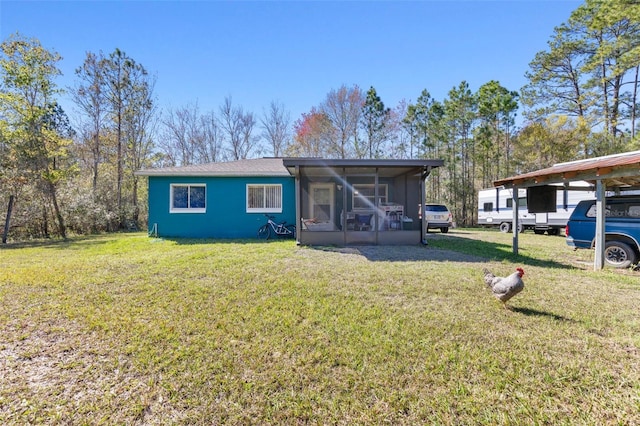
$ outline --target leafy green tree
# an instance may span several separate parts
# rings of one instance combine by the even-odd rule
[[[130,221],[137,222],[138,211],[137,178],[133,172],[151,155],[150,150],[151,145],[150,132],[155,112],[153,93],[155,79],[149,75],[145,68],[120,49],[116,49],[107,57],[88,53],[83,66],[76,71],[79,82],[72,91],[73,97],[83,114],[86,124],[83,134],[82,141],[91,145],[87,151],[91,152],[94,199],[101,198],[101,203],[106,204],[109,216],[115,215],[114,224],[108,228],[123,228]],[[105,175],[105,181],[99,197],[97,193],[100,169]],[[115,167],[113,174],[110,167]]]
[[[640,4],[626,0],[587,0],[571,14],[570,19],[555,29],[547,51],[539,52],[530,65],[530,71],[526,74],[529,82],[522,90],[523,102],[526,107],[525,116],[531,120],[541,120],[551,114],[578,118],[589,124],[596,133],[602,131],[614,139],[624,138],[624,129],[628,124],[631,128],[631,134],[635,135],[637,111],[638,71],[640,67]],[[608,136],[599,139],[609,146],[627,144],[624,140],[610,141]],[[584,151],[581,156],[590,156],[594,152]],[[595,149],[599,147],[589,145]]]
[[[413,107],[413,112],[416,121],[417,133],[419,137],[419,156],[428,156],[437,151],[437,142],[430,138],[431,128],[432,123],[429,116],[430,109],[435,101],[427,90],[425,88],[418,98],[416,103]]]
[[[447,183],[447,193],[450,198],[450,203],[455,212],[459,222],[464,225],[472,223],[475,210],[475,192],[474,183],[475,171],[474,167],[475,149],[475,142],[473,136],[473,131],[477,118],[477,102],[476,97],[471,91],[467,82],[465,80],[448,92],[448,99],[444,100],[445,119],[447,123],[449,145],[447,151],[446,159]]]
[[[526,107],[525,117],[532,121],[541,119],[550,114],[562,114],[587,119],[589,107],[594,101],[595,94],[585,89],[583,82],[585,78],[581,70],[585,62],[583,52],[586,48],[584,40],[570,38],[565,26],[556,28],[554,37],[549,43],[549,51],[538,52],[533,60],[529,65],[530,70],[525,73],[528,82],[522,89],[522,103]]]
[[[402,121],[402,128],[408,136],[409,143],[408,158],[414,158],[414,149],[417,153],[416,147],[419,142],[418,133],[418,114],[415,105],[409,104],[406,109],[406,113]]]
[[[407,109],[407,113],[405,117],[404,124],[411,136],[411,157],[415,156],[422,157],[438,157],[443,155],[447,138],[444,119],[444,108],[442,104],[431,97],[430,93],[426,89],[422,91],[415,104],[410,104]],[[414,153],[414,145],[417,151]]]
[[[520,172],[524,173],[549,167],[556,163],[570,161],[575,159],[575,153],[580,151],[590,132],[589,125],[580,119],[557,115],[548,117],[543,121],[530,123],[523,128],[516,137],[514,145],[514,157]]]
[[[586,63],[582,71],[589,73],[591,77],[587,85],[599,91],[601,102],[598,106],[598,113],[604,117],[604,129],[615,138],[621,133],[620,125],[623,91],[623,86],[631,84],[637,88],[637,78],[627,76],[628,72],[637,68],[640,63],[640,4],[617,0],[604,2],[599,0],[588,0],[572,13],[569,23],[569,27],[578,31],[589,44]]]
[[[106,160],[105,148],[106,142],[105,132],[107,125],[108,104],[105,69],[106,61],[102,52],[98,54],[87,52],[84,62],[75,72],[77,79],[77,83],[70,91],[72,98],[81,111],[82,123],[81,140],[82,148],[87,147],[86,151],[89,155],[87,162],[91,170],[92,178],[92,191],[94,199],[98,199],[97,192],[100,168],[100,164]]]
[[[119,49],[116,48],[105,62],[104,72],[109,106],[110,110],[112,126],[116,144],[116,202],[119,224],[120,228],[125,227],[126,215],[123,193],[124,175],[127,149],[137,136],[131,134],[137,130],[145,131],[136,126],[137,114],[144,113],[143,109],[151,109],[153,104],[148,95],[152,92],[148,90],[149,83],[146,69]]]
[[[432,98],[428,91],[424,89],[418,98],[415,104],[409,107],[413,116],[415,124],[418,150],[417,155],[421,158],[441,158],[446,155],[447,149],[447,131],[443,104]],[[442,190],[443,174],[441,170],[436,170],[431,174],[428,184],[427,196],[435,201],[442,197]]]
[[[105,62],[104,71],[103,69],[106,86],[106,90],[116,146],[116,160],[115,162],[117,170],[116,177],[116,206],[118,217],[119,227],[124,227],[124,214],[122,190],[124,175],[124,150],[126,143],[124,136],[125,116],[130,88],[130,73],[135,72],[137,64],[120,49],[116,49]]]
[[[43,48],[38,39],[28,39],[15,33],[0,45],[2,56],[0,60],[0,79],[2,86],[0,93],[0,116],[2,120],[2,163],[6,168],[2,175],[3,180],[35,187],[47,202],[52,205],[60,236],[66,239],[66,228],[57,193],[58,187],[74,170],[74,165],[69,159],[69,146],[71,142],[69,138],[68,121],[64,112],[57,104],[55,98],[61,91],[57,87],[54,80],[60,73],[57,64],[61,57],[56,53]],[[42,204],[42,212],[46,219],[47,204]],[[10,210],[6,218],[12,217]]]
[[[362,109],[361,124],[367,138],[366,155],[358,149],[355,155],[359,158],[367,157],[368,158],[378,158],[383,154],[382,145],[388,138],[391,111],[384,104],[372,85],[367,92],[365,101]]]
[[[512,161],[512,141],[515,124],[515,112],[518,107],[518,93],[502,87],[499,82],[493,80],[479,87],[477,95],[479,125],[475,133],[477,156],[482,176],[482,187],[488,187],[492,181],[502,176],[509,175],[515,171]]]

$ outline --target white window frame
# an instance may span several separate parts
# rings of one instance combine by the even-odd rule
[[[356,207],[356,200],[359,195],[359,188],[375,188],[375,184],[353,184],[352,201],[353,210],[370,210],[375,207],[371,207],[369,206],[363,207]],[[388,202],[388,184],[379,184],[379,192],[378,196],[379,198],[379,202],[383,204]],[[373,203],[376,207],[378,204]],[[384,195],[380,194],[384,191]],[[370,197],[363,197],[364,198],[372,198]],[[375,194],[373,197],[375,198]]]
[[[207,189],[206,184],[202,183],[177,183],[173,184],[170,184],[170,197],[169,201],[170,203],[169,209],[170,213],[206,213],[207,197]],[[205,203],[205,208],[193,208],[189,207],[183,208],[178,208],[174,207],[174,187],[188,187],[187,193],[189,198],[191,193],[190,189],[193,187],[203,187],[205,191],[204,197]],[[188,205],[190,204],[190,200],[188,198]]]
[[[526,197],[519,197],[518,200],[518,208],[527,208],[527,201]],[[506,208],[511,209],[513,208],[513,199],[511,198],[507,198],[506,201]]]
[[[282,184],[246,184],[246,213],[282,213],[283,209],[283,197]],[[279,188],[279,207],[266,208],[266,199],[268,191],[264,191],[264,197],[262,201],[262,206],[258,207],[250,207],[250,198],[249,196],[250,188]]]

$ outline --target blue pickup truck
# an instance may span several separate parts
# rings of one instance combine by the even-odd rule
[[[640,257],[640,196],[615,196],[606,198],[605,207],[606,218],[605,223],[605,263],[616,268],[627,268],[635,264]],[[576,249],[582,248],[587,249],[593,248],[595,244],[596,200],[582,200],[577,206],[570,217],[565,230],[567,244]]]

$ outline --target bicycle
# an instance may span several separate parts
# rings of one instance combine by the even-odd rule
[[[258,238],[268,240],[274,235],[279,237],[290,238],[296,238],[296,226],[291,224],[287,225],[286,222],[278,223],[274,222],[275,217],[265,214],[265,217],[267,217],[267,223],[259,228],[258,233]]]

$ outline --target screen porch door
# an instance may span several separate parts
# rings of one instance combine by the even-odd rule
[[[334,183],[311,183],[309,196],[310,198],[310,208],[311,218],[315,219],[319,222],[327,222],[334,223]]]

